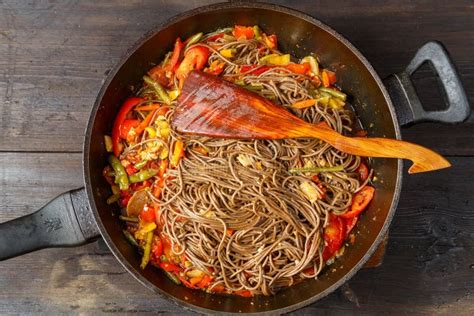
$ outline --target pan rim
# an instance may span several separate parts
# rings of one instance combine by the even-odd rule
[[[201,313],[217,313],[231,315],[242,313],[222,312],[194,305],[170,295],[156,286],[142,275],[129,263],[116,246],[103,224],[94,199],[94,193],[91,184],[90,166],[89,161],[92,129],[101,103],[106,91],[119,70],[140,47],[157,33],[169,26],[182,20],[204,13],[229,9],[260,9],[282,13],[290,15],[294,18],[301,19],[319,27],[330,34],[351,50],[370,73],[375,80],[383,95],[388,106],[394,127],[396,139],[401,139],[400,128],[395,110],[388,93],[382,81],[372,66],[357,48],[343,36],[321,21],[305,13],[286,7],[274,4],[256,3],[229,2],[213,4],[196,8],[177,15],[154,27],[147,32],[130,47],[110,72],[103,83],[90,113],[83,149],[83,171],[84,181],[90,207],[102,237],[113,254],[125,269],[138,281],[153,292],[185,309]],[[400,197],[402,178],[402,159],[397,160],[397,176],[395,180],[394,194],[384,223],[379,233],[368,250],[354,267],[345,275],[323,291],[303,301],[277,309],[260,312],[258,313],[264,315],[287,313],[301,308],[319,300],[336,290],[355,275],[372,255],[378,247],[386,234],[391,223]]]

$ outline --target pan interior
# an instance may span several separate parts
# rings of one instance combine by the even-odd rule
[[[385,233],[392,216],[398,198],[400,178],[399,174],[400,164],[397,160],[377,159],[372,162],[377,180],[375,198],[358,224],[355,244],[347,248],[343,257],[324,271],[317,280],[309,280],[281,291],[277,295],[269,297],[260,296],[250,299],[246,298],[214,295],[176,285],[157,269],[152,267],[141,271],[139,254],[123,237],[117,218],[113,214],[113,206],[106,205],[105,200],[110,194],[110,188],[101,175],[107,160],[102,136],[110,134],[113,121],[121,103],[130,95],[130,86],[138,84],[143,74],[154,64],[160,61],[166,52],[170,51],[177,36],[185,38],[198,32],[207,32],[237,24],[248,25],[259,25],[265,32],[277,34],[280,49],[297,57],[303,57],[313,52],[319,56],[321,63],[337,72],[338,82],[344,91],[351,96],[351,101],[362,124],[368,131],[369,136],[398,138],[399,134],[390,102],[378,77],[364,58],[344,39],[318,21],[298,12],[271,5],[245,5],[225,4],[198,9],[173,20],[139,42],[107,80],[93,110],[87,133],[85,148],[85,176],[92,207],[103,236],[113,252],[122,263],[137,279],[156,292],[161,293],[189,308],[202,312],[214,311],[231,313],[248,312],[285,312],[301,307],[326,295],[341,285],[361,267]]]

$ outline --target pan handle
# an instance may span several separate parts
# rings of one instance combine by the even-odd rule
[[[436,41],[430,41],[420,48],[404,71],[391,75],[383,80],[386,86],[395,107],[400,125],[404,125],[424,121],[432,121],[446,123],[459,123],[464,121],[470,115],[470,108],[469,103],[458,73],[448,53],[441,43]],[[425,61],[429,61],[438,77],[448,107],[444,110],[438,111],[425,111],[422,106],[410,77]]]
[[[63,193],[34,213],[0,224],[0,261],[26,253],[44,248],[51,247],[78,246],[92,241],[96,239],[100,236],[98,228],[92,215],[84,188]]]

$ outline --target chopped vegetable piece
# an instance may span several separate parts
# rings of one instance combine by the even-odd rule
[[[214,278],[206,274],[202,279],[200,283],[198,285],[199,288],[204,289],[208,287],[212,281],[213,279]]]
[[[146,237],[146,241],[144,249],[144,252],[140,266],[143,270],[146,267],[150,259],[151,247],[151,246],[153,239],[153,231],[151,231],[147,233]]]
[[[199,70],[203,69],[208,59],[209,55],[209,48],[202,46],[196,46],[191,48],[187,51],[183,60],[180,65],[176,71],[176,77],[182,82],[193,69]]]
[[[108,160],[110,165],[114,169],[115,173],[115,181],[119,186],[120,190],[127,190],[129,187],[129,181],[128,176],[124,168],[121,163],[115,156],[111,155],[110,155]]]
[[[166,71],[161,65],[157,65],[148,71],[148,76],[159,83],[160,84],[164,86],[168,86],[169,84],[169,80],[167,76],[166,75]]]
[[[347,219],[357,216],[365,210],[365,209],[373,198],[375,192],[375,188],[371,186],[365,186],[358,192],[357,192],[353,198],[351,207],[350,211],[346,212],[340,216]]]
[[[255,65],[243,65],[242,67],[241,65],[240,72],[241,74],[245,74],[249,73],[253,75],[259,75],[271,69],[269,66]]]
[[[210,67],[206,68],[204,71],[211,74],[216,75],[217,75],[221,74],[224,69],[226,63],[216,60],[211,63]]]
[[[139,216],[140,216],[140,219],[146,222],[154,222],[156,217],[155,216],[155,209],[152,207],[145,205]]]
[[[138,223],[139,221],[138,217],[133,217],[120,215],[119,218],[120,220],[130,222]]]
[[[132,235],[129,231],[125,230],[122,231],[126,239],[132,246],[139,247],[139,245],[135,238]]]
[[[163,252],[163,244],[161,238],[158,236],[154,236],[154,240],[152,246],[152,252],[156,258],[160,258],[162,256]]]
[[[266,46],[270,49],[276,49],[277,47],[277,39],[276,35],[273,34],[268,36],[266,34],[262,34],[263,40]]]
[[[327,70],[323,70],[321,74],[321,76],[322,82],[324,87],[329,87],[336,82],[336,77],[335,73]]]
[[[120,127],[125,120],[128,114],[132,109],[134,107],[144,101],[144,99],[135,97],[130,97],[124,102],[117,115],[115,119],[112,132],[113,152],[116,157],[118,157],[122,151],[122,147],[120,143]]]
[[[204,41],[208,42],[212,42],[218,40],[220,38],[224,37],[225,33],[223,32],[219,33],[218,33],[209,37]]]
[[[182,269],[178,266],[172,263],[168,262],[161,262],[160,265],[160,267],[164,270],[168,272],[180,272]]]
[[[134,169],[135,168],[138,170],[142,169],[148,162],[148,160],[143,160],[134,165]]]
[[[177,64],[179,60],[180,54],[181,56],[181,51],[183,47],[183,43],[182,43],[180,38],[178,37],[175,42],[174,49],[172,54],[169,60],[164,66],[165,71],[170,72],[172,72]]]
[[[110,136],[106,135],[104,135],[104,140],[106,151],[110,153],[111,152],[113,151],[113,145],[112,138]]]
[[[343,101],[345,101],[347,97],[348,96],[344,93],[334,89],[324,87],[320,87],[319,89],[322,93],[323,92],[330,94],[330,95]]]
[[[158,170],[152,169],[146,169],[134,174],[129,177],[130,183],[136,183],[144,181],[154,176],[158,173]]]
[[[240,154],[237,156],[237,160],[245,167],[251,166],[252,164],[252,160],[248,155],[242,154]]]
[[[155,80],[148,76],[143,76],[143,78],[144,82],[154,89],[157,95],[164,103],[169,104],[171,103],[171,100],[168,94],[161,84]]]
[[[162,107],[160,104],[153,104],[149,105],[141,106],[135,108],[135,111],[150,111],[158,109]]]
[[[198,42],[199,42],[203,35],[203,33],[201,32],[194,35],[187,39],[184,43],[186,46],[185,45],[185,50],[189,48],[192,45]]]
[[[290,106],[297,109],[304,109],[313,106],[317,103],[317,100],[315,99],[309,99],[307,100],[303,100],[295,103]]]
[[[107,204],[109,205],[114,203],[118,201],[120,197],[120,194],[113,194],[113,195],[109,197],[106,201]]]
[[[177,285],[181,285],[182,284],[178,277],[172,273],[167,271],[163,271],[168,278],[174,283]]]
[[[309,181],[305,181],[300,184],[300,189],[301,189],[303,193],[310,202],[314,202],[322,197],[321,196],[321,195],[317,188],[317,186],[313,183]]]
[[[261,58],[260,61],[263,63],[269,64],[273,65],[284,66],[288,65],[290,62],[290,55],[288,54],[281,55],[275,54],[270,54]]]
[[[300,61],[303,63],[309,63],[311,71],[314,76],[317,76],[319,73],[319,65],[315,57],[311,56],[306,56]]]
[[[172,168],[173,168],[177,167],[180,161],[180,160],[184,155],[184,143],[181,141],[176,141],[171,159],[170,160],[170,164]]]
[[[285,68],[294,73],[305,75],[306,74],[310,71],[310,67],[309,63],[303,63],[299,64],[291,63],[287,65],[286,64]]]
[[[140,191],[135,191],[131,197],[127,205],[126,211],[128,216],[138,216],[143,209],[146,204],[150,203],[150,199],[146,190],[138,190]]]
[[[356,225],[358,221],[358,216],[354,216],[354,217],[347,219],[343,219],[345,220],[346,228],[346,236],[348,236],[352,230]]]
[[[186,271],[186,275],[191,278],[197,277],[201,277],[201,278],[203,277],[205,273],[203,271],[196,269],[192,270],[191,270],[187,272]]]
[[[236,50],[237,49],[223,49],[218,52],[224,57],[227,58],[233,58],[235,56]]]
[[[336,172],[341,171],[344,169],[342,165],[337,165],[339,166],[327,167],[315,167],[299,168],[295,168],[289,169],[289,172],[292,173],[313,173],[332,172]]]
[[[326,261],[330,258],[334,256],[334,255],[341,247],[344,241],[346,234],[344,222],[342,218],[331,213],[330,212],[328,222],[324,229],[323,237],[325,242],[325,246],[323,252],[323,260]]]
[[[171,99],[172,100],[176,100],[180,94],[180,91],[176,89],[177,90],[172,90],[168,92],[170,93],[168,93]]]
[[[243,38],[244,39],[250,39],[254,38],[254,31],[253,27],[248,26],[250,27],[245,26],[235,25],[235,26],[232,33],[235,37],[235,38],[239,39]]]
[[[244,297],[253,297],[253,295],[251,291],[247,290],[240,290],[232,292],[236,295]]]

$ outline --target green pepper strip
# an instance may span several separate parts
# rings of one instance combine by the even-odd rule
[[[148,160],[143,160],[141,161],[134,165],[134,166],[136,169],[140,169],[144,167],[147,164]]]
[[[154,176],[158,173],[159,170],[151,169],[145,169],[147,170],[143,170],[130,176],[130,183],[136,183],[144,181]]]
[[[124,167],[123,167],[118,158],[113,155],[110,155],[108,159],[109,163],[114,170],[115,172],[115,181],[119,186],[120,190],[127,190],[129,187],[129,179]]]
[[[339,91],[332,89],[324,87],[320,87],[319,89],[321,92],[325,92],[331,95],[332,96],[342,100],[345,101],[347,97],[347,95]]]
[[[148,232],[146,236],[146,241],[144,249],[144,252],[140,266],[143,270],[146,267],[150,259],[151,249],[151,247],[153,239],[153,235],[154,235],[153,231],[149,232]]]
[[[174,283],[178,285],[182,284],[181,283],[181,282],[173,273],[163,270],[163,271],[168,278]]]
[[[166,91],[159,83],[148,76],[143,76],[143,81],[144,79],[145,83],[152,87],[164,103],[169,104],[171,103],[171,100],[167,92]]]
[[[123,230],[123,233],[126,239],[132,246],[139,247],[139,245],[135,238],[132,235],[129,231],[125,230]]]
[[[315,173],[330,172],[334,172],[341,171],[344,169],[342,165],[337,165],[339,166],[329,167],[315,167],[299,168],[295,168],[289,169],[289,172],[292,173]]]
[[[120,215],[119,218],[120,220],[129,222],[133,222],[138,223],[139,221],[138,217],[132,217]]]
[[[120,197],[120,194],[113,194],[113,195],[109,197],[106,201],[107,204],[109,205],[114,203],[118,201]]]
[[[185,50],[192,45],[196,43],[202,38],[203,34],[202,32],[201,32],[194,35],[189,38],[185,47]]]

